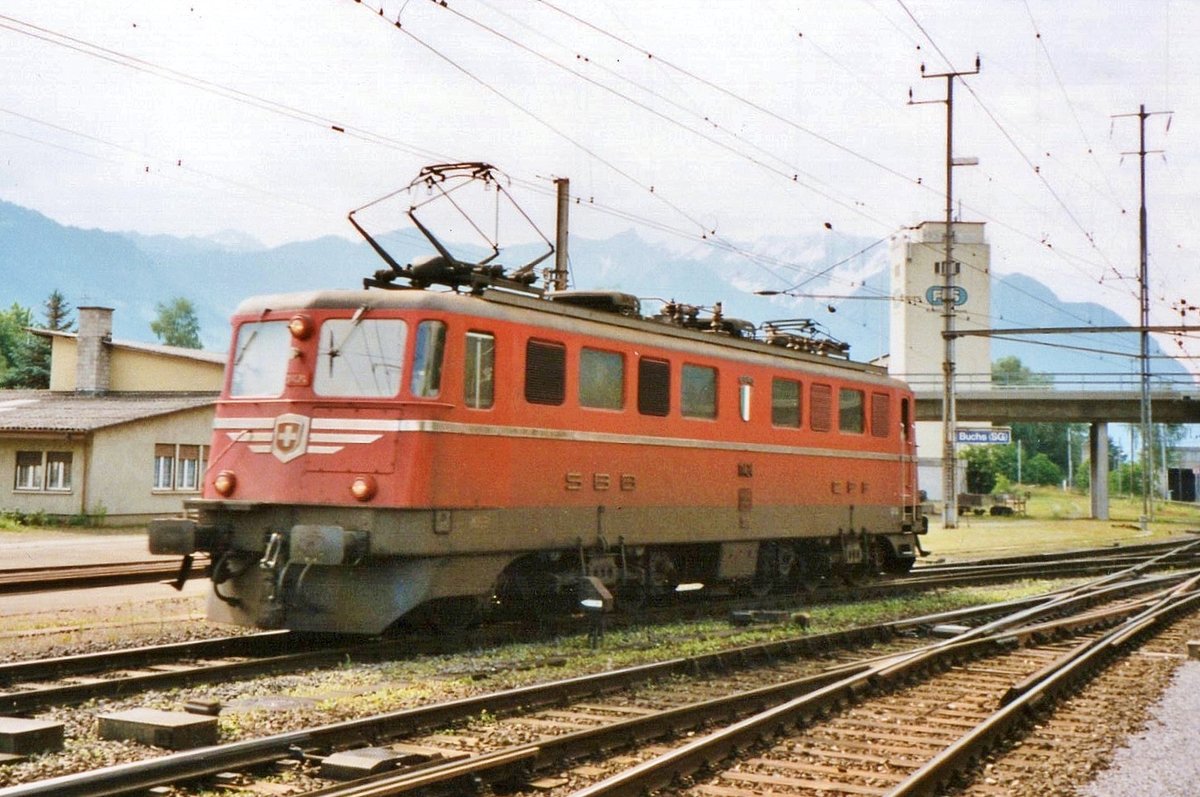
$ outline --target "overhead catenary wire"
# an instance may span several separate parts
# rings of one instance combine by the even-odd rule
[[[333,125],[342,126],[320,114],[311,114],[311,110],[300,108],[294,109],[301,111],[314,117],[319,117],[322,121],[317,119],[307,120],[313,124],[320,124],[323,128],[328,121]],[[809,273],[815,269],[820,270],[819,266],[815,267],[808,264],[787,263],[783,268],[796,268],[804,273]],[[410,142],[398,142],[394,139],[390,137],[383,137],[373,142],[376,143],[394,147],[398,143],[402,145],[406,145]],[[631,213],[626,217],[637,223],[654,223],[657,219],[651,219],[644,216],[640,216],[635,213]],[[371,131],[360,131],[346,124],[349,129],[348,135],[361,134],[356,136],[364,140],[369,140],[369,135],[361,135],[364,133],[369,134]],[[715,244],[706,241],[705,246],[712,246],[717,249],[727,248],[720,244]],[[1055,247],[1054,253],[1061,256],[1063,251],[1063,247]],[[711,228],[710,223],[705,223],[701,225],[698,225],[698,229]],[[453,159],[452,157],[447,157],[440,155],[436,158],[440,160]],[[600,213],[599,204],[590,206]],[[688,214],[692,217],[690,221],[696,221],[695,216],[698,214]],[[735,249],[745,249],[747,248],[736,244]],[[995,223],[1003,223],[1001,220],[991,219]],[[694,233],[687,233],[687,235],[695,239]],[[302,118],[295,121],[307,121]],[[661,59],[655,59],[656,64]],[[663,193],[661,190],[655,193]],[[535,112],[539,109],[533,108]],[[287,116],[285,113],[281,115]]]

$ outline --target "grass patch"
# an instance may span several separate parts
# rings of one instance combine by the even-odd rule
[[[1023,487],[1015,492],[1030,493],[1026,515],[1005,517],[967,514],[959,518],[957,528],[943,529],[940,515],[930,519],[930,532],[921,539],[922,546],[931,553],[930,561],[947,561],[1061,551],[1073,549],[1142,544],[1184,538],[1189,531],[1200,530],[1200,505],[1162,502],[1155,503],[1153,518],[1142,527],[1140,520],[1142,505],[1140,498],[1114,495],[1109,502],[1109,520],[1090,519],[1090,497],[1087,493],[1042,487]]]

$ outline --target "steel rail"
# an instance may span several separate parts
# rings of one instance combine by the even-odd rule
[[[61,567],[45,567],[0,569],[0,594],[14,594],[151,583],[176,578],[180,571],[180,562],[174,561],[151,560],[138,562],[86,564]],[[205,567],[198,562],[193,569],[193,576],[201,574]]]

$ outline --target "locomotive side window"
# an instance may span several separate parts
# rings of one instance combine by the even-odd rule
[[[419,397],[436,397],[440,392],[440,384],[446,332],[445,324],[435,320],[426,320],[418,324],[415,342],[410,387],[412,394]]]
[[[583,347],[580,352],[579,375],[579,404],[584,407],[619,410],[623,408],[624,386],[624,357],[619,353]]]
[[[871,431],[873,436],[883,438],[890,437],[890,395],[885,393],[872,393],[871,400]]]
[[[464,401],[467,407],[486,409],[493,405],[494,397],[495,340],[493,334],[480,332],[468,332],[466,336],[466,350],[464,360]]]
[[[363,319],[361,313],[350,319],[332,319],[325,321],[322,327],[317,362],[314,372],[313,389],[316,394],[330,396],[391,397],[399,392],[407,326],[404,321],[395,319]]]
[[[749,422],[751,417],[752,393],[753,382],[747,377],[742,377],[739,383],[739,415],[742,421]]]
[[[638,412],[644,415],[667,416],[670,410],[670,366],[668,361],[641,358],[638,362]]]
[[[530,339],[526,345],[525,398],[529,403],[552,405],[561,405],[565,397],[565,346],[560,343],[539,341]]]
[[[772,380],[772,425],[796,428],[800,428],[802,416],[801,383],[792,380],[777,378]]]
[[[681,412],[685,417],[715,418],[717,414],[716,395],[717,376],[715,368],[703,366],[683,364],[681,376]]]
[[[813,384],[810,391],[811,411],[810,427],[813,431],[822,432],[829,432],[832,427],[832,386],[825,384]]]
[[[236,397],[257,397],[278,396],[283,393],[291,343],[288,321],[276,321],[245,323],[238,328],[230,386],[230,395]]]
[[[863,391],[847,388],[840,388],[839,393],[838,411],[839,425],[839,431],[844,433],[862,434],[865,430],[865,399]]]
[[[908,398],[902,398],[901,403],[901,431],[903,442],[908,443],[910,439],[911,429],[911,425],[910,406]]]

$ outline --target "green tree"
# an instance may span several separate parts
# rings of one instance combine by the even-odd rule
[[[1037,423],[1013,423],[1012,427],[1014,447],[1019,440],[1027,460],[1043,453],[1064,472],[1078,467],[1084,458],[1081,441],[1087,440],[1087,426],[1083,424]],[[1053,383],[1053,376],[1033,372],[1014,356],[1006,356],[995,361],[992,366],[992,384],[1002,387],[1050,388]],[[1002,472],[1015,482],[1017,475],[1015,450],[1010,458],[999,464]],[[1022,473],[1022,481],[1033,483],[1028,479]]]
[[[966,463],[965,471],[966,489],[968,493],[989,494],[992,490],[996,481],[997,471],[994,454],[991,446],[980,445],[967,448],[960,456]]]
[[[72,308],[60,291],[54,290],[43,304],[43,309],[45,321],[45,329],[56,331],[69,332],[73,331],[75,323],[71,316]]]
[[[160,302],[156,305],[157,316],[151,323],[151,329],[161,342],[167,345],[195,349],[203,348],[199,336],[199,323],[193,304],[185,298],[177,297],[166,303]]]
[[[1063,479],[1063,472],[1045,453],[1039,453],[1024,464],[1022,471],[1024,482],[1029,484],[1044,485],[1056,485],[1061,483]]]
[[[1018,357],[1009,355],[993,362],[991,375],[993,384],[999,386],[1028,386],[1041,387],[1048,386],[1053,382],[1053,378],[1048,375],[1035,373],[1025,366]]]
[[[25,328],[30,324],[30,310],[14,303],[11,308],[5,311],[0,311],[0,379],[2,379],[13,366],[25,332]]]
[[[10,389],[17,388],[44,389],[49,387],[50,371],[51,341],[45,336],[33,334],[27,330],[34,326],[31,311],[15,303],[10,310],[0,313],[0,387]],[[45,322],[42,328],[57,331],[70,331],[74,324],[70,317],[71,308],[61,293],[55,290],[43,304]]]

